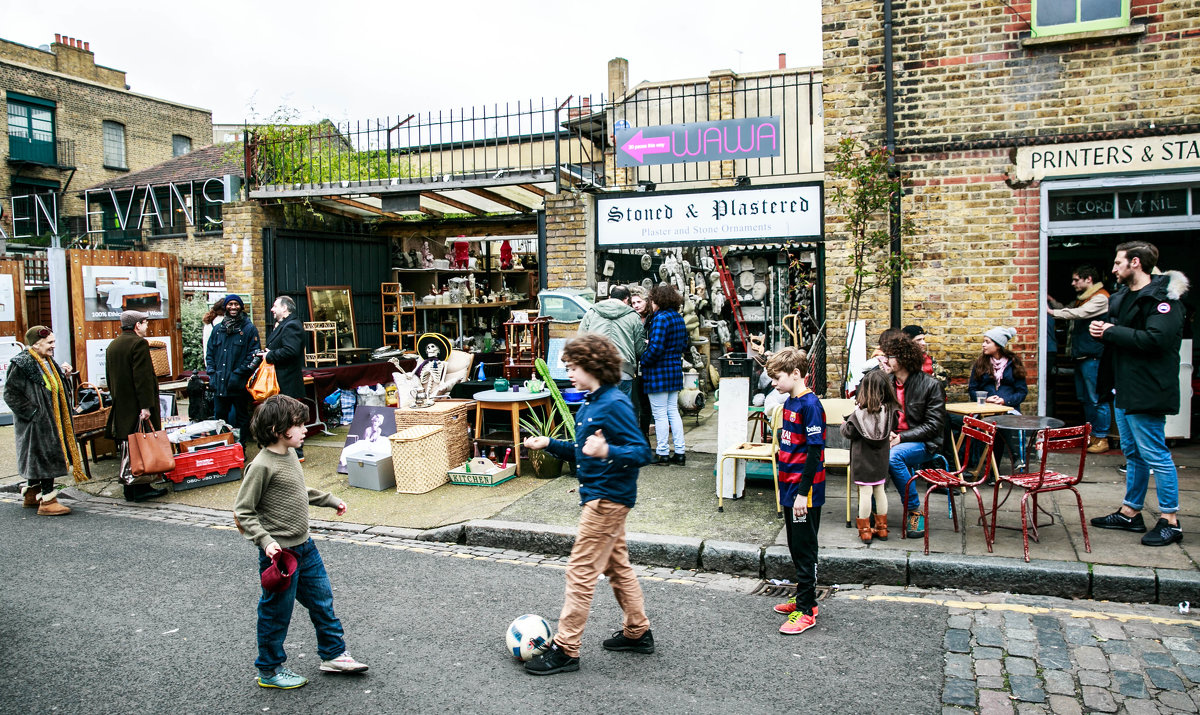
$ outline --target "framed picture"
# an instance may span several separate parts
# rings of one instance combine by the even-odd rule
[[[310,321],[334,321],[337,325],[337,348],[357,348],[357,340],[350,286],[309,286],[307,290],[307,295]]]

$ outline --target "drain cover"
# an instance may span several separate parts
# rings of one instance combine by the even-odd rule
[[[749,595],[758,595],[773,598],[789,598],[794,596],[796,592],[796,585],[788,583],[777,584],[766,581],[762,581]],[[816,587],[816,599],[819,601],[825,600],[829,595],[832,590],[828,587]]]

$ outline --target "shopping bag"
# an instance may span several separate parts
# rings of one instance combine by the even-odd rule
[[[165,430],[151,431],[148,419],[143,418],[140,422],[138,431],[128,435],[128,447],[130,472],[137,482],[137,477],[162,474],[175,469],[175,462],[172,449]]]
[[[248,382],[247,387],[252,400],[257,402],[279,393],[279,389],[275,366],[263,360]]]

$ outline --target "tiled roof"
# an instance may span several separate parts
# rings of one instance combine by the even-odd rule
[[[87,188],[91,190],[125,189],[148,184],[159,185],[174,182],[178,183],[193,180],[212,178],[230,174],[244,178],[244,167],[241,143],[225,143],[210,145],[145,169],[124,175]]]

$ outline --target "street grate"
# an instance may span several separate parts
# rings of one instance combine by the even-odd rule
[[[756,595],[774,598],[789,598],[794,596],[796,591],[796,585],[789,583],[773,583],[769,581],[762,581],[754,590],[750,592],[750,595]],[[823,601],[828,597],[832,589],[828,587],[816,587],[816,597],[818,601]]]

